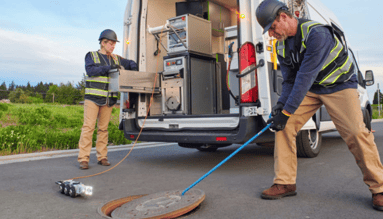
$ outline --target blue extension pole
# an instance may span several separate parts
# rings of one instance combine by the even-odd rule
[[[259,132],[245,143],[231,154],[217,165],[213,168],[207,173],[199,179],[186,189],[182,192],[182,196],[189,190],[192,188],[209,175],[222,165],[236,154],[250,143],[264,132],[272,125],[270,124],[269,124]]]

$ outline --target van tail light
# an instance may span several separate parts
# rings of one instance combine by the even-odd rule
[[[252,103],[258,101],[258,93],[257,72],[256,68],[253,72],[245,76],[240,79],[240,103]],[[245,42],[241,47],[239,51],[239,69],[241,74],[248,71],[256,66],[256,57],[255,48],[254,44],[250,42]]]
[[[227,137],[216,137],[216,141],[227,141]]]

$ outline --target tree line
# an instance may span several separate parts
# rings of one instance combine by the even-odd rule
[[[14,80],[8,87],[4,81],[0,86],[0,99],[9,99],[13,103],[49,103],[72,104],[78,104],[79,102],[84,100],[85,88],[85,73],[83,79],[75,84],[71,82],[65,83],[61,83],[58,85],[51,83],[47,83],[39,82],[36,86],[32,86],[28,81],[27,85],[16,85]]]
[[[373,104],[378,104],[378,89],[374,94]],[[379,89],[380,104],[382,104],[383,102],[382,103],[383,99],[383,96],[381,92],[380,91]]]

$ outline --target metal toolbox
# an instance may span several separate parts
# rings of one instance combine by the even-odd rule
[[[198,53],[211,55],[212,51],[212,45],[211,22],[202,18],[190,14],[186,14],[181,16],[175,17],[168,20],[169,26],[173,31],[168,32],[168,53],[169,55],[186,51],[190,51]]]
[[[122,69],[115,72],[109,72],[110,81],[109,90],[112,92],[123,92],[144,93],[152,93],[153,89],[154,81],[155,81],[156,73],[148,72],[144,72],[125,70]],[[160,77],[158,76],[156,80],[156,84],[154,88],[154,93],[160,93]]]

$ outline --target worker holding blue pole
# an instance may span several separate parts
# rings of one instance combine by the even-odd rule
[[[309,20],[295,18],[284,3],[277,0],[264,0],[257,8],[256,13],[257,21],[270,36],[279,40],[276,44],[277,55],[283,77],[282,92],[277,104],[273,108],[273,115],[268,121],[272,130],[276,131],[275,150],[274,155],[275,161],[274,168],[275,176],[273,185],[261,193],[261,197],[265,199],[275,199],[296,195],[297,161],[296,136],[305,123],[314,115],[321,106],[325,106],[338,131],[348,146],[363,174],[363,179],[372,194],[374,208],[383,211],[383,169],[373,134],[365,126],[358,96],[357,87],[358,82],[354,70],[355,66],[342,39],[333,27]]]

